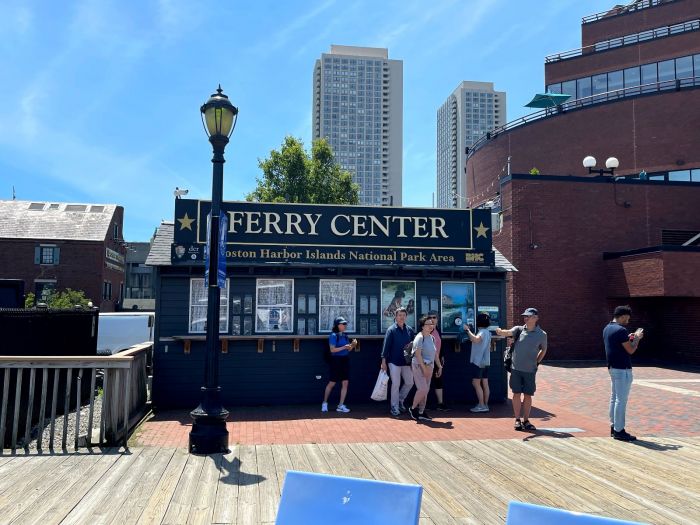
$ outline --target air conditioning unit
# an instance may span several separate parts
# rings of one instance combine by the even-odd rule
[[[492,230],[492,234],[500,233],[502,226],[502,212],[492,212],[491,215]]]

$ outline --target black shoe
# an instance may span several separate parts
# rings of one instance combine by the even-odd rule
[[[417,415],[416,414],[416,409],[412,408],[413,407],[408,407],[407,410],[407,412],[411,418],[412,419],[417,421],[418,419]]]
[[[615,431],[614,432],[614,427],[612,424],[610,427],[610,437],[614,437]]]
[[[440,403],[442,404],[437,404],[436,409],[438,411],[445,412],[450,410],[450,408],[444,403]]]
[[[619,432],[615,431],[614,434],[613,439],[623,441],[627,442],[631,442],[637,440],[636,436],[631,435],[627,433],[624,429]]]
[[[428,421],[432,421],[432,417],[430,417],[426,411],[423,412],[418,414],[418,418],[419,420]]]
[[[522,431],[523,429],[522,423],[520,419],[516,419],[514,425],[514,430],[518,431]]]

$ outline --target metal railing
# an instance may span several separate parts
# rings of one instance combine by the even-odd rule
[[[505,132],[526,124],[565,113],[569,111],[579,109],[593,105],[635,96],[670,90],[680,90],[685,88],[700,87],[700,76],[695,76],[629,87],[611,91],[565,102],[559,105],[532,113],[507,123],[488,132],[471,146],[467,154],[467,159],[471,156],[490,140]]]
[[[614,38],[576,49],[552,54],[545,57],[545,63],[554,63],[559,61],[582,56],[588,54],[634,44],[659,38],[700,30],[700,19],[696,19],[680,23],[661,27],[644,31],[634,34]]]
[[[673,2],[677,0],[635,0],[628,5],[620,6],[616,6],[607,10],[582,17],[582,24],[594,22],[602,19],[629,13],[657,6],[663,4]]]
[[[153,343],[138,344],[121,353],[111,356],[63,356],[57,357],[35,356],[0,356],[0,367],[4,372],[0,416],[0,454],[7,448],[14,454],[19,447],[29,451],[35,419],[38,426],[37,450],[41,452],[44,447],[43,433],[47,425],[50,430],[48,449],[54,451],[57,416],[63,416],[61,439],[61,450],[66,451],[69,445],[68,434],[70,419],[74,422],[73,446],[76,451],[81,446],[112,446],[121,442],[126,450],[129,431],[144,416],[148,398],[148,377],[147,368],[153,348]],[[97,388],[100,378],[102,383],[101,408],[99,415],[99,438],[95,441],[93,437]],[[80,436],[81,411],[87,407],[87,437]],[[86,370],[90,383],[87,395],[83,383]],[[22,389],[26,370],[29,376],[28,388]],[[34,418],[37,398],[39,400],[38,417]],[[10,396],[14,393],[13,403],[10,407]],[[71,407],[73,395],[76,399]],[[23,429],[19,424],[23,419]]]

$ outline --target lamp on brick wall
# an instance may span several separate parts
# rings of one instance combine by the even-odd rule
[[[605,165],[607,169],[599,168],[601,169],[595,169],[595,167],[597,162],[594,156],[586,156],[583,160],[583,166],[588,169],[589,174],[596,173],[601,176],[608,174],[614,176],[615,169],[619,167],[619,160],[615,157],[611,157],[606,160]]]
[[[208,245],[208,280],[205,284],[208,290],[204,387],[201,388],[202,398],[198,407],[192,411],[193,425],[189,437],[189,451],[200,454],[224,453],[228,451],[228,432],[226,426],[228,412],[223,406],[221,401],[219,379],[219,358],[218,354],[219,340],[220,302],[221,284],[219,280],[219,258],[220,246],[219,230],[223,185],[224,150],[235,127],[238,110],[229,100],[219,85],[218,89],[200,109],[203,125],[213,149],[213,171],[212,196]]]

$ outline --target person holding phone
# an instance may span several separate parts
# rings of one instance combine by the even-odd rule
[[[346,413],[351,411],[345,404],[345,400],[349,382],[349,352],[353,350],[357,345],[357,340],[350,341],[345,333],[348,323],[343,317],[339,317],[334,320],[332,331],[329,337],[329,342],[330,356],[329,360],[330,374],[329,381],[325,389],[321,412],[328,412],[328,399],[337,382],[341,382],[341,389],[339,403],[336,409],[337,412]]]
[[[615,307],[613,319],[603,330],[603,337],[609,373],[611,380],[611,396],[609,406],[609,416],[611,424],[610,434],[614,439],[627,442],[635,441],[636,437],[630,434],[625,430],[626,416],[626,407],[633,379],[631,360],[631,355],[636,352],[639,342],[644,336],[642,327],[630,334],[625,327],[629,322],[632,314],[631,308],[627,305]]]

